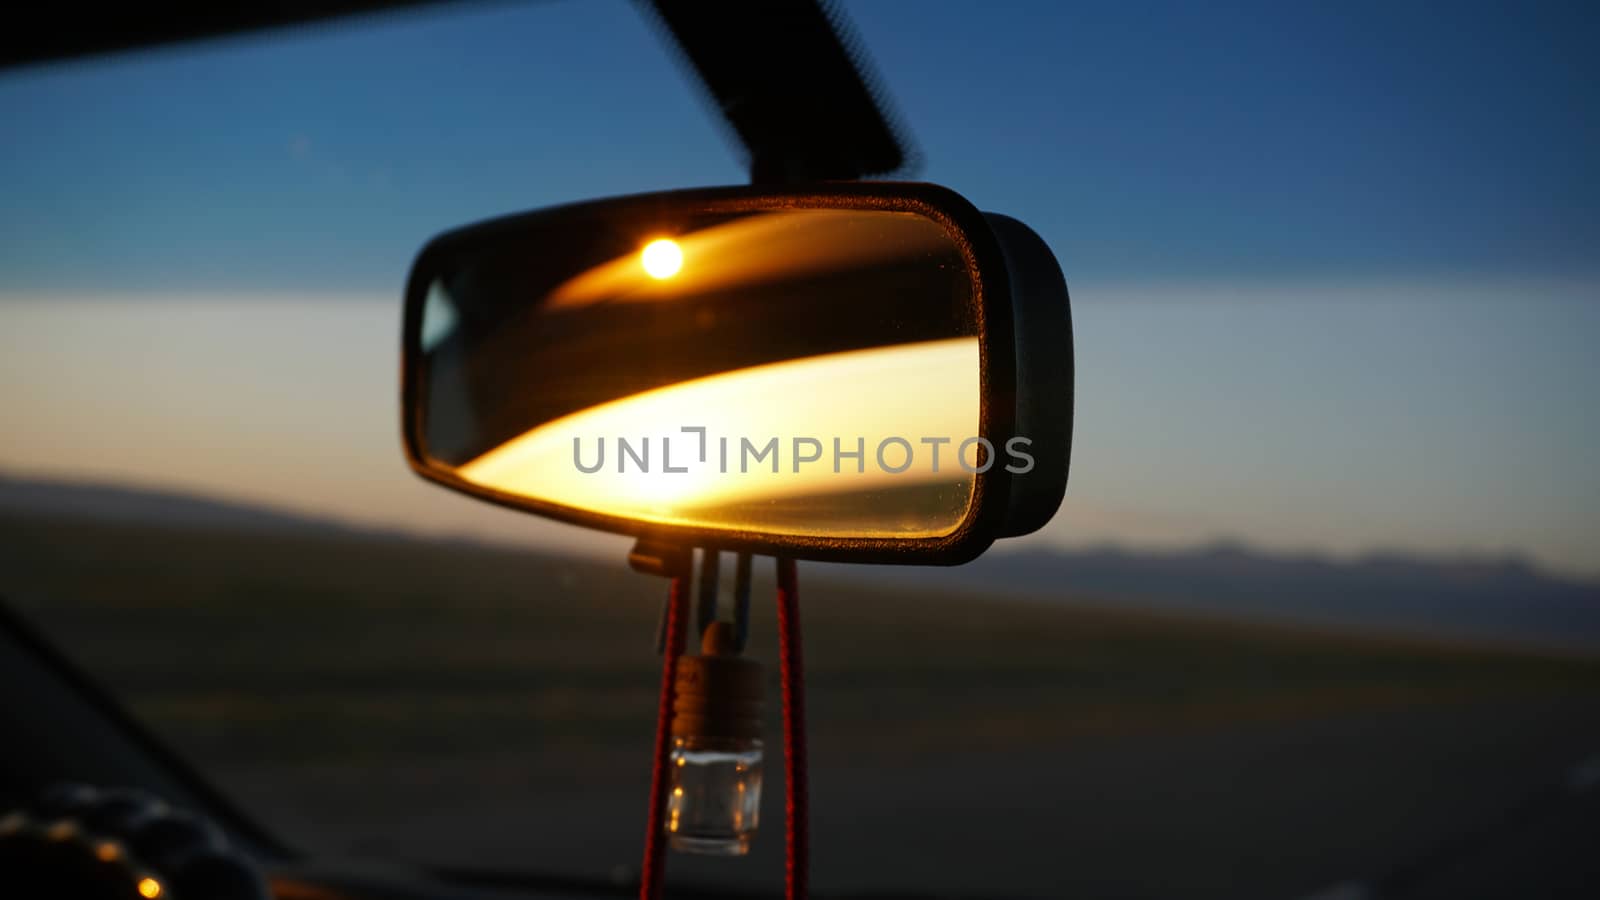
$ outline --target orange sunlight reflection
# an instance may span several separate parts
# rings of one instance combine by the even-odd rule
[[[949,533],[961,520],[970,498],[971,476],[956,463],[956,450],[964,439],[978,435],[980,396],[978,339],[958,338],[804,358],[728,372],[626,397],[541,425],[459,467],[458,474],[469,482],[570,507],[659,523],[843,536],[934,536]],[[802,523],[780,521],[765,508],[777,499],[853,494],[855,505],[876,504],[870,515],[829,516],[820,511]],[[648,472],[618,451],[619,436],[648,461]],[[603,440],[605,464],[592,474],[580,471],[574,456],[575,438],[583,465],[593,467]],[[796,464],[795,438],[817,440],[802,451],[820,458]],[[880,441],[897,436],[910,445],[887,444],[883,463],[899,473],[886,472],[877,459]],[[892,501],[890,489],[927,487],[922,496]],[[925,437],[949,439],[940,449],[937,473]],[[760,450],[776,438],[777,472],[771,455],[757,461]],[[834,438],[843,454],[863,450],[862,460],[841,456],[835,473]],[[706,428],[704,461],[699,434],[680,430],[686,426]],[[906,509],[882,509],[882,504],[897,502]],[[686,472],[664,472],[667,463]]]
[[[676,298],[687,292],[707,292],[750,284],[786,275],[815,275],[824,261],[829,268],[844,269],[919,255],[950,252],[953,241],[940,223],[915,214],[876,211],[866,214],[853,210],[788,210],[778,213],[751,215],[668,239],[651,240],[640,251],[605,262],[567,280],[549,294],[545,308],[553,310],[605,302],[653,302]],[[897,217],[892,241],[862,240],[860,225],[877,217]],[[715,260],[717,265],[695,266],[695,260]],[[681,269],[685,277],[673,278]]]

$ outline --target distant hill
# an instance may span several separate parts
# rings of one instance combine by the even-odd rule
[[[174,526],[197,526],[252,531],[291,532],[322,531],[354,533],[359,529],[339,522],[286,511],[174,492],[113,484],[20,478],[0,475],[0,514],[23,515]]]
[[[1223,542],[1189,550],[1165,552],[1119,548],[1006,550],[1003,543],[970,565],[946,569],[846,566],[816,566],[821,576],[855,581],[936,582],[939,586],[1045,602],[1068,602],[1443,637],[1535,644],[1600,652],[1600,585],[1553,577],[1520,558],[1432,558],[1382,552],[1351,560],[1267,554],[1238,543]],[[310,533],[419,539],[401,532],[385,532],[279,510],[150,489],[0,476],[0,514],[282,533]]]
[[[1374,553],[1352,560],[1266,554],[1237,543],[1223,542],[1194,549],[1166,552],[1118,548],[1006,551],[1002,545],[971,564],[951,570],[946,578],[952,586],[1039,598],[1067,597],[1164,611],[1220,614],[1232,617],[1600,650],[1600,584],[1556,578],[1520,558],[1430,558],[1397,553]]]

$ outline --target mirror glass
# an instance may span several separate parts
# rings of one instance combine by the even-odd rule
[[[994,449],[981,440],[979,326],[972,273],[956,240],[942,223],[914,213],[883,210],[783,209],[610,220],[596,213],[547,217],[454,254],[427,290],[416,346],[420,448],[427,462],[476,485],[524,498],[651,523],[819,537],[934,537],[954,531],[972,503],[974,471],[994,464]]]

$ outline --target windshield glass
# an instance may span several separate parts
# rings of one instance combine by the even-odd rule
[[[1594,752],[1600,640],[1600,425],[1590,396],[1600,380],[1600,150],[1594,17],[1545,10],[1463,10],[1446,29],[1421,9],[1165,8],[856,4],[844,6],[923,158],[919,175],[1032,225],[1058,255],[1072,291],[1078,373],[1076,443],[1066,502],[1050,526],[954,570],[801,565],[811,712],[814,884],[819,892],[930,891],[983,896],[1289,896],[1388,872],[1487,828]],[[294,845],[316,852],[624,882],[637,878],[659,675],[653,640],[666,582],[627,570],[628,541],[499,509],[416,480],[402,461],[397,408],[401,284],[415,250],[439,230],[496,215],[602,196],[747,180],[722,124],[659,32],[629,3],[567,2],[417,12],[0,73],[0,593],[249,813]],[[763,827],[748,858],[673,857],[674,881],[771,887],[781,882],[783,846],[771,560],[758,560],[753,651],[770,679]]]

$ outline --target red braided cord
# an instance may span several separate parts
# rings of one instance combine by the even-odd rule
[[[803,650],[799,616],[796,563],[793,559],[779,558],[777,562],[777,612],[779,635],[785,748],[786,804],[786,900],[806,900],[809,888],[809,844],[808,773],[806,755]]]
[[[666,847],[665,828],[673,691],[678,658],[684,651],[688,618],[689,580],[687,576],[677,576],[671,582],[666,624],[666,637],[652,772],[651,796],[641,873],[640,900],[660,900],[664,889]]]

